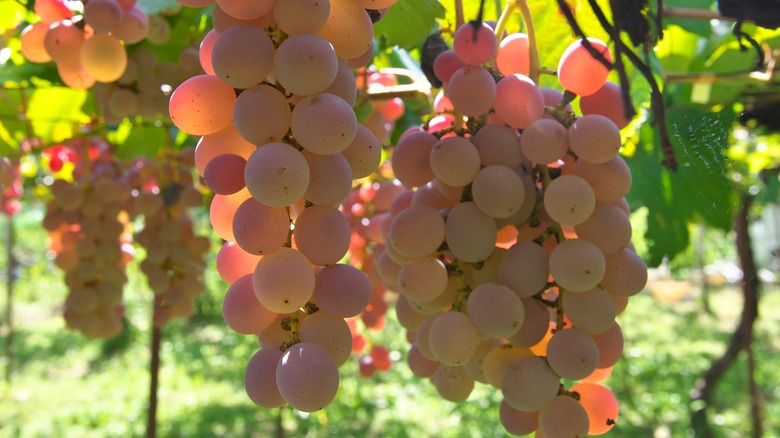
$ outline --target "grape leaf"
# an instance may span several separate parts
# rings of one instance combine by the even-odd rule
[[[25,132],[26,128],[22,119],[17,115],[22,112],[22,101],[20,91],[17,89],[4,88],[0,90],[0,155],[11,155],[14,151],[18,151],[20,142],[26,137]]]
[[[676,25],[706,38],[709,38],[712,33],[712,27],[709,20],[678,18],[671,18],[667,17],[663,20],[665,26],[672,25]],[[712,10],[715,3],[713,0],[664,0],[664,7],[679,7],[692,8],[706,10]]]
[[[661,63],[665,71],[672,72],[683,72],[688,70],[697,52],[699,43],[701,36],[675,25],[669,25],[664,31],[664,39],[659,42],[654,51]]]
[[[156,155],[163,146],[167,140],[166,136],[168,135],[166,126],[139,126],[130,121],[125,119],[118,127],[115,131],[110,132],[107,137],[110,142],[116,145],[116,157],[122,160],[128,160],[139,157],[152,157]]]
[[[644,205],[648,210],[646,238],[648,245],[647,263],[652,266],[658,266],[667,256],[670,260],[687,248],[689,240],[688,223],[702,219],[711,226],[724,230],[730,229],[733,215],[737,208],[736,192],[729,178],[729,162],[725,155],[731,127],[736,115],[730,109],[717,113],[696,109],[668,109],[666,114],[670,137],[677,156],[679,171],[672,173],[662,167],[660,142],[655,129],[648,124],[642,126],[634,155],[625,158],[633,173],[632,188],[627,198],[633,209]]]
[[[25,6],[19,2],[14,0],[0,0],[0,29],[6,30],[8,29],[12,29],[25,20],[26,10]]]
[[[181,7],[179,3],[175,0],[138,0],[136,6],[147,14],[149,15],[156,14],[164,10],[169,9],[174,10]]]
[[[425,38],[436,29],[436,18],[444,17],[444,7],[436,0],[400,0],[389,9],[387,15],[379,22],[375,24],[374,29],[375,36],[384,40],[385,44],[390,47],[397,46],[408,50],[421,45]]]
[[[46,143],[59,142],[71,138],[80,128],[84,124],[90,122],[90,117],[81,111],[88,97],[88,90],[78,90],[65,87],[36,88],[31,94],[29,98],[26,114],[27,119],[31,122],[34,134]]]

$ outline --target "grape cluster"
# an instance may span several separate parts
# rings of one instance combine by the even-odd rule
[[[149,35],[150,20],[144,11],[136,6],[136,0],[92,0],[83,3],[60,0],[35,0],[34,10],[42,21],[25,27],[21,35],[21,51],[27,60],[37,63],[56,62],[59,76],[68,87],[79,89],[88,89],[98,82],[113,83],[124,74],[127,64],[127,56],[124,45],[138,43]],[[79,6],[78,10],[70,9]]]
[[[215,195],[210,208],[211,225],[226,242],[217,258],[218,271],[231,284],[222,306],[226,323],[238,333],[259,334],[261,349],[248,361],[244,384],[251,400],[263,407],[277,407],[286,404],[305,412],[324,408],[335,396],[339,382],[338,367],[346,361],[352,350],[352,334],[345,319],[359,315],[370,301],[371,289],[365,275],[352,266],[337,263],[347,254],[351,234],[349,224],[338,207],[351,191],[353,179],[367,177],[377,167],[380,155],[379,142],[371,131],[358,123],[353,109],[358,89],[348,60],[360,58],[372,50],[373,24],[366,7],[383,8],[397,1],[333,0],[243,1],[219,0],[214,7],[214,27],[201,42],[199,56],[205,74],[187,79],[172,93],[168,108],[174,124],[185,133],[201,136],[195,155],[196,168]],[[180,2],[187,6],[204,6],[213,2],[190,0]]]
[[[127,65],[122,76],[112,83],[96,83],[93,88],[105,121],[112,124],[117,123],[125,117],[131,117],[139,115],[145,118],[158,118],[167,115],[169,97],[171,90],[188,77],[203,71],[199,64],[197,48],[191,47],[187,48],[180,54],[178,63],[160,62],[154,52],[144,47],[137,47],[128,52]]]
[[[136,241],[146,249],[146,257],[140,264],[141,271],[146,275],[150,287],[155,294],[154,324],[161,325],[175,317],[189,317],[194,311],[194,300],[203,291],[202,275],[206,265],[204,258],[210,247],[209,238],[195,234],[194,223],[188,212],[192,208],[202,205],[202,194],[194,187],[191,173],[192,167],[175,156],[166,158],[164,165],[158,167],[153,174],[145,173],[147,180],[143,185],[146,189],[137,193],[132,202],[132,215],[144,215],[144,227],[136,236]]]
[[[379,140],[381,144],[385,144],[389,139],[396,125],[396,121],[402,117],[405,111],[405,105],[402,99],[398,97],[381,98],[381,93],[391,89],[399,84],[395,74],[379,71],[373,66],[359,68],[356,72],[357,85],[359,89],[364,89],[371,98],[370,103],[371,111],[363,123]]]
[[[0,157],[0,213],[4,214],[8,216],[12,216],[21,210],[21,204],[19,199],[22,195],[23,191],[20,171],[17,162],[16,164],[6,157]]]
[[[64,316],[68,327],[83,332],[86,336],[108,338],[118,335],[121,330],[124,311],[122,304],[122,291],[127,278],[123,269],[134,253],[132,247],[127,214],[123,212],[123,204],[130,199],[131,185],[122,175],[120,167],[114,160],[105,144],[99,144],[100,149],[96,160],[80,160],[74,172],[74,182],[55,180],[51,187],[53,199],[47,203],[43,225],[49,232],[51,240],[50,248],[56,255],[53,263],[65,273],[65,280],[69,293],[64,305]],[[82,148],[90,147],[83,143]]]
[[[610,430],[617,418],[617,402],[609,390],[599,384],[621,356],[624,341],[615,317],[626,306],[628,297],[641,291],[647,279],[646,267],[631,245],[631,229],[625,197],[632,181],[629,169],[618,153],[621,146],[620,128],[627,124],[619,103],[620,87],[606,82],[608,70],[577,41],[562,56],[557,74],[566,93],[541,89],[529,78],[528,38],[520,34],[506,36],[500,44],[489,25],[463,26],[454,33],[454,50],[445,51],[434,62],[434,72],[445,85],[434,106],[438,112],[425,127],[406,131],[391,155],[394,175],[407,189],[394,200],[388,223],[379,228],[384,244],[376,266],[385,282],[400,292],[395,309],[413,344],[406,359],[415,375],[431,379],[441,396],[454,402],[466,400],[478,380],[503,391],[500,419],[509,433],[521,436],[535,431],[547,437],[598,435]],[[567,104],[579,94],[586,115],[575,118]],[[609,60],[607,45],[593,39],[589,42]],[[562,380],[580,382],[567,388]]]
[[[393,200],[405,190],[397,180],[387,180],[382,182],[368,181],[352,191],[343,205],[344,211],[352,230],[352,237],[349,251],[350,263],[363,271],[369,280],[371,291],[371,298],[369,304],[359,316],[363,328],[355,322],[350,325],[353,330],[353,352],[358,353],[362,352],[371,340],[370,332],[379,332],[385,328],[385,315],[388,309],[388,302],[392,301],[395,294],[395,284],[392,277],[389,285],[376,266],[382,263],[380,258],[384,251],[384,241],[380,228],[389,224],[390,212],[395,204]],[[359,359],[361,374],[366,377],[372,376],[375,371],[387,371],[391,365],[387,349],[372,342],[370,353]]]

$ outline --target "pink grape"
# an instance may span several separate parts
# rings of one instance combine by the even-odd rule
[[[212,64],[212,58],[213,48],[219,36],[218,32],[214,28],[204,35],[199,47],[199,58],[201,66],[206,74],[213,75],[215,74]]]
[[[305,209],[297,218],[295,222],[294,238],[298,248],[312,264],[323,265],[329,265],[336,264],[348,252],[351,234],[349,224],[343,214],[336,207],[326,207],[314,205]]]
[[[479,153],[481,162],[484,166],[495,165],[502,165],[513,169],[520,165],[523,160],[523,156],[521,148],[521,139],[515,130],[504,125],[489,124],[481,128],[473,138],[472,140]]]
[[[192,135],[205,135],[214,133],[226,127],[231,121],[233,113],[233,105],[236,101],[236,96],[233,88],[221,82],[217,77],[209,75],[200,75],[189,78],[179,85],[170,97],[169,110],[172,121],[181,130]]]
[[[524,129],[544,115],[544,101],[541,93],[534,82],[528,77],[516,74],[503,77],[498,83],[494,107],[496,114],[510,126],[516,129]]]
[[[51,25],[44,38],[44,47],[53,60],[58,63],[71,63],[80,62],[80,52],[85,39],[84,32],[79,29],[69,20],[65,20]]]
[[[618,401],[612,392],[608,389],[601,385],[593,383],[579,383],[572,386],[569,391],[579,393],[579,402],[586,411],[590,424],[587,434],[595,436],[601,435],[612,429],[617,421],[619,416]]]
[[[453,44],[455,52],[460,59],[467,64],[474,66],[478,66],[483,64],[494,58],[496,54],[498,44],[495,36],[491,28],[487,24],[482,23],[476,28],[469,23],[463,25],[456,30],[453,36]]]
[[[279,392],[276,382],[276,372],[277,366],[284,353],[276,346],[268,346],[263,348],[254,354],[247,365],[244,376],[244,383],[245,389],[250,399],[259,406],[270,409],[280,407],[284,405],[285,401]]]
[[[355,106],[357,99],[357,87],[353,71],[345,60],[339,60],[338,70],[335,78],[329,87],[322,91],[325,93],[332,94],[339,97],[351,106]]]
[[[285,244],[290,228],[289,216],[283,208],[272,208],[257,202],[253,197],[244,201],[236,211],[233,221],[233,231],[236,243],[246,252],[257,255],[264,255],[276,250]]]
[[[561,56],[558,67],[558,77],[561,84],[565,89],[581,96],[588,96],[599,90],[606,81],[610,71],[602,63],[592,56],[579,39],[570,45]],[[595,38],[588,38],[589,43],[611,63],[612,57],[606,44]]]
[[[338,96],[326,93],[322,93],[304,98],[297,104],[292,112],[291,127],[293,135],[303,148],[312,153],[323,155],[335,154],[344,150],[351,144],[357,133],[357,121],[354,111],[351,106]]]
[[[347,161],[351,170],[352,178],[357,179],[364,178],[372,174],[376,169],[380,163],[382,152],[382,148],[380,142],[372,132],[362,124],[358,124],[355,137],[348,147],[340,153]]]
[[[149,33],[149,19],[144,11],[136,7],[133,7],[125,12],[123,20],[113,29],[112,33],[127,44],[135,44],[141,42]]]
[[[225,296],[223,304],[223,317],[225,321],[232,330],[241,334],[257,334],[269,327],[275,321],[277,314],[269,310],[260,304],[255,295],[252,282],[252,275],[249,274],[242,277],[232,284]]]
[[[222,129],[214,133],[202,136],[197,144],[194,157],[196,170],[202,175],[205,173],[205,169],[208,164],[214,157],[225,154],[231,154],[239,156],[246,159],[257,149],[257,146],[247,141],[241,136],[232,122]]]
[[[392,166],[395,177],[403,184],[408,187],[416,187],[424,185],[434,179],[434,174],[430,164],[430,158],[431,152],[434,146],[439,140],[431,134],[424,132],[414,132],[401,139],[396,146],[393,152],[392,159]]]
[[[324,348],[329,354],[337,366],[340,366],[346,362],[350,355],[352,350],[352,334],[348,325],[344,319],[330,314],[320,309],[320,310],[306,317],[299,325],[301,342],[308,342],[316,344]]]
[[[334,361],[325,349],[316,344],[307,342],[301,342],[290,347],[280,358],[276,371],[276,383],[284,400],[296,409],[305,412],[313,412],[324,408],[334,399],[339,385],[339,376],[337,366]]]
[[[216,266],[219,274],[222,279],[229,284],[233,284],[237,280],[245,275],[253,273],[256,266],[261,257],[244,251],[237,243],[228,241],[223,244],[216,258]]]
[[[252,87],[262,82],[271,71],[274,61],[274,47],[271,40],[262,28],[246,25],[236,25],[226,30],[220,34],[212,50],[212,63],[216,76],[228,85],[234,88],[244,89]]]
[[[273,14],[279,28],[284,32],[289,35],[304,33],[315,33],[322,28],[328,19],[330,8],[330,2],[319,0],[287,0],[283,1],[276,1],[273,8]]]
[[[204,179],[206,184],[214,193],[226,195],[234,193],[239,191],[245,187],[243,175],[246,164],[246,159],[240,156],[232,154],[222,154],[213,158],[206,167],[204,171]]]
[[[501,40],[496,57],[496,66],[503,75],[517,74],[528,75],[530,70],[530,60],[529,53],[528,36],[523,33],[515,33],[509,35]]]
[[[261,84],[245,90],[238,97],[231,111],[236,128],[243,138],[252,143],[259,146],[272,142],[279,142],[289,131],[291,120],[291,112],[287,100],[281,92],[274,87],[265,84]]]
[[[393,219],[389,233],[392,237],[394,248],[397,252],[405,257],[416,258],[427,256],[434,253],[444,240],[445,234],[445,225],[444,220],[437,211],[430,207],[419,205],[413,205],[402,211]]]
[[[302,154],[296,148],[284,143],[269,143],[257,149],[247,160],[244,177],[249,191],[256,200],[270,207],[282,208],[290,206],[303,196],[309,184],[310,173],[308,164]]]
[[[535,121],[524,130],[521,139],[521,144],[523,155],[532,161],[538,164],[552,164],[563,158],[569,147],[567,129],[556,120],[540,119]]]
[[[609,118],[599,115],[586,115],[579,119],[568,129],[569,145],[572,151],[582,160],[595,164],[601,164],[609,161],[616,157],[622,144],[620,132],[617,126]]]
[[[111,32],[121,22],[124,17],[124,11],[118,3],[114,0],[91,0],[84,5],[84,20],[98,33],[106,33]]]
[[[273,0],[256,0],[248,2],[244,0],[217,0],[216,2],[220,8],[230,15],[238,19],[245,20],[249,20],[257,18],[267,13],[272,9],[274,2]]]
[[[452,208],[447,217],[446,224],[446,241],[451,252],[460,260],[471,263],[476,263],[487,259],[495,248],[497,228],[495,220],[481,211],[474,202],[463,202]]]
[[[252,19],[244,20],[234,17],[223,10],[219,5],[215,5],[212,14],[213,29],[218,33],[221,33],[227,30],[231,27],[239,25],[246,25],[261,28],[267,28],[273,26],[273,16],[269,13]]]
[[[622,96],[622,91],[621,86],[613,82],[607,81],[598,91],[588,96],[582,96],[580,99],[580,105],[583,115],[596,114],[604,116],[608,118],[620,129],[626,127],[630,121],[626,119],[624,102]]]
[[[303,195],[306,200],[316,205],[331,206],[339,204],[348,195],[352,185],[352,174],[348,161],[341,154],[323,155],[314,154],[304,150],[302,154],[308,165],[310,175],[308,187]]]
[[[309,96],[322,92],[331,85],[336,77],[339,66],[338,58],[330,43],[320,36],[313,34],[297,34],[289,37],[278,47],[273,62],[273,71],[276,78],[287,91],[302,96]]]
[[[373,41],[373,25],[370,18],[365,10],[352,0],[330,0],[330,14],[324,26],[316,33],[330,42],[340,59],[349,59],[357,57],[365,53]],[[344,31],[349,28],[349,32]]]
[[[25,59],[31,62],[38,63],[45,63],[52,60],[50,54],[46,51],[44,43],[46,34],[48,33],[49,25],[45,23],[41,22],[26,26],[22,31],[20,36],[21,52]]]
[[[453,74],[449,82],[446,87],[448,96],[457,111],[466,116],[475,117],[488,113],[492,106],[496,95],[496,84],[492,75],[485,69],[481,67],[469,66],[464,66]]]
[[[63,0],[35,0],[34,5],[34,13],[39,16],[42,22],[46,24],[51,24],[63,20],[71,18],[73,16],[73,12]]]
[[[366,308],[371,298],[371,286],[365,274],[353,266],[344,264],[337,264],[329,266],[325,266],[315,274],[315,286],[312,298],[319,308],[334,315],[344,318],[348,318],[356,316]]]
[[[472,182],[474,178],[480,169],[480,160],[479,153],[476,148],[469,140],[462,137],[454,136],[452,137],[444,138],[436,143],[433,147],[430,153],[430,164],[434,174],[437,179],[449,185],[459,187],[464,186]]]
[[[252,196],[246,188],[240,191],[230,195],[215,195],[210,206],[210,221],[216,233],[222,238],[227,241],[235,241],[235,237],[233,231],[233,221],[236,211],[245,200]]]
[[[255,293],[261,304],[270,310],[279,313],[291,313],[304,306],[311,297],[313,292],[315,279],[311,264],[302,253],[292,248],[282,247],[264,256],[258,263],[253,276],[253,281]]]
[[[454,50],[449,49],[439,54],[435,59],[433,65],[434,73],[438,79],[445,83],[448,83],[455,72],[466,65],[457,55]]]

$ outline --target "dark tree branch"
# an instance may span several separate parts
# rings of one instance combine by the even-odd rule
[[[14,285],[17,278],[17,271],[19,263],[14,252],[16,236],[15,237],[14,215],[8,215],[7,220],[6,277],[7,298],[6,313],[6,341],[5,350],[7,362],[5,372],[5,378],[7,385],[11,384],[13,375],[15,358],[14,337],[14,322],[13,297]]]
[[[712,364],[691,393],[692,401],[703,401],[703,406],[692,413],[691,422],[696,436],[709,437],[714,436],[707,420],[707,408],[711,403],[716,385],[737,358],[740,351],[748,349],[752,342],[753,327],[758,315],[758,305],[760,284],[753,255],[751,239],[748,231],[749,219],[749,211],[753,200],[752,196],[744,194],[741,207],[735,218],[736,244],[741,267],[743,272],[742,289],[744,300],[743,310],[740,322],[734,331],[724,354]],[[753,435],[762,431],[759,403],[751,385],[751,410],[753,421]]]
[[[614,38],[617,47],[624,49],[616,54],[616,58],[619,58],[621,53],[625,54],[632,63],[640,72],[645,78],[651,87],[651,108],[653,115],[652,123],[657,127],[660,136],[660,140],[663,157],[662,164],[671,171],[676,171],[678,166],[674,150],[668,134],[668,130],[665,117],[665,106],[662,93],[657,83],[649,66],[640,59],[634,52],[623,45],[619,38]],[[585,36],[569,9],[565,8],[565,15],[575,33],[584,40]],[[615,35],[617,30],[607,21],[600,9],[594,9],[602,26],[611,35]],[[590,52],[596,51],[590,44],[582,44],[586,47],[591,46]],[[558,0],[558,4],[565,3],[564,0]],[[599,57],[603,58],[600,53]]]
[[[157,435],[157,415],[158,397],[161,341],[162,339],[162,330],[160,326],[154,323],[154,315],[152,321],[151,345],[150,348],[151,353],[150,370],[150,381],[149,404],[147,416],[147,421],[146,438],[155,438]],[[156,313],[157,305],[153,303],[153,315]]]
[[[624,67],[622,55],[623,51],[628,50],[623,43],[620,37],[620,33],[622,25],[617,23],[615,27],[611,26],[596,0],[589,0],[589,3],[601,25],[605,29],[609,32],[610,36],[615,44],[615,68],[618,73],[620,81],[624,108],[624,115],[627,120],[632,120],[636,114],[633,103],[630,96],[630,84]]]
[[[734,27],[733,32],[737,39],[739,44],[742,51],[747,51],[748,47],[744,45],[743,40],[747,40],[756,52],[757,56],[755,67],[756,70],[764,70],[764,52],[759,43],[749,35],[742,31],[742,21],[737,21]]]

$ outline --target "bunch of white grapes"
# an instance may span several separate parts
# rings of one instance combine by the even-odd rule
[[[353,109],[358,91],[350,65],[372,56],[373,21],[366,8],[378,9],[390,6],[397,0],[261,0],[257,1],[217,0],[213,14],[214,29],[206,35],[200,47],[200,61],[205,73],[184,81],[171,96],[168,110],[175,125],[186,133],[201,136],[195,153],[196,167],[215,195],[210,208],[211,225],[226,242],[216,262],[224,279],[232,282],[224,301],[223,313],[228,326],[240,333],[259,335],[261,346],[246,368],[245,385],[250,398],[261,407],[276,407],[286,404],[303,411],[320,410],[334,399],[339,383],[338,367],[351,355],[352,336],[345,319],[359,314],[370,301],[371,289],[363,272],[339,262],[349,249],[351,232],[347,220],[338,207],[351,191],[353,180],[370,175],[377,166],[381,155],[380,143],[371,131],[358,123]],[[185,6],[206,6],[213,1],[180,0]]]
[[[51,240],[50,248],[56,255],[53,263],[65,273],[65,280],[69,293],[64,305],[64,317],[69,328],[78,330],[90,337],[111,338],[121,333],[124,310],[122,303],[123,286],[127,281],[125,267],[134,254],[128,216],[124,211],[124,204],[129,200],[132,187],[122,175],[120,166],[115,162],[108,151],[103,151],[96,161],[81,160],[74,173],[75,181],[56,180],[51,186],[52,200],[48,202],[42,226],[49,231]]]
[[[445,51],[433,63],[435,74],[445,85],[434,106],[438,112],[424,128],[412,129],[403,135],[393,151],[392,162],[395,177],[413,193],[393,212],[389,226],[383,228],[384,252],[377,266],[383,278],[393,279],[400,296],[395,308],[413,343],[407,359],[414,374],[431,379],[442,398],[458,402],[467,399],[476,381],[489,384],[503,392],[500,419],[509,433],[521,436],[535,432],[548,438],[599,435],[611,429],[617,418],[617,402],[609,390],[599,384],[622,355],[623,337],[614,317],[625,308],[628,297],[642,291],[647,278],[646,267],[632,247],[628,205],[624,199],[631,185],[631,173],[618,152],[621,146],[620,130],[627,122],[622,114],[619,87],[606,81],[609,71],[577,41],[562,56],[557,74],[569,97],[554,89],[540,89],[529,77],[528,43],[525,34],[508,35],[499,43],[489,25],[466,25],[454,33],[454,50]],[[566,104],[574,94],[582,96],[583,117],[574,117]],[[607,45],[592,39],[591,44],[609,60]],[[580,382],[566,388],[562,380]]]

